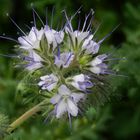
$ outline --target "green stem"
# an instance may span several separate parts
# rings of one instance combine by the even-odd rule
[[[25,121],[38,112],[41,111],[42,107],[42,105],[43,105],[45,100],[40,103],[36,105],[30,109],[22,115],[12,123],[10,124],[8,129],[7,130],[8,133],[10,133],[18,127]]]

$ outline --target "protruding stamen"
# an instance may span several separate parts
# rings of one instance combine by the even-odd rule
[[[99,29],[101,25],[101,22],[97,27],[93,34],[94,37],[95,35]]]
[[[57,32],[59,30],[60,22],[58,22],[56,29]]]
[[[58,49],[57,52],[57,56],[60,61],[60,46],[58,46],[57,49]]]
[[[78,28],[78,32],[80,30],[81,20],[79,15],[79,17]]]
[[[64,26],[64,22],[65,21],[61,20],[61,25],[60,30],[63,30]]]
[[[89,22],[89,24],[86,30],[86,31],[90,30],[92,26],[92,22],[94,18],[93,14],[94,16],[94,11],[91,9],[92,12],[91,15],[92,16]]]
[[[126,60],[126,58],[112,58],[103,60],[104,61],[109,61],[122,60]]]
[[[69,124],[71,130],[72,128],[72,123],[70,113],[68,112]]]
[[[37,34],[35,29],[36,29],[36,22],[35,13],[32,7],[33,19],[34,26],[35,28],[33,28],[35,33],[37,39]]]
[[[67,60],[66,59],[66,63],[63,65],[67,65],[72,55],[72,54],[71,52]]]
[[[53,25],[54,13],[55,7],[53,7],[51,17],[51,30]]]
[[[46,7],[46,27],[48,25],[48,21],[47,17],[48,9]]]
[[[73,16],[71,16],[70,21],[72,21],[72,20],[80,11],[83,6],[79,6],[81,7],[77,10]]]
[[[37,16],[40,21],[41,22],[43,26],[45,26],[43,21],[39,15],[33,7],[32,8],[32,9]]]
[[[4,57],[13,58],[18,58],[20,56],[8,54],[0,54],[0,56]]]
[[[62,13],[64,13],[65,17],[67,21],[66,25],[65,26],[69,25],[71,31],[73,32],[73,29],[71,23],[71,19],[70,21],[67,15],[66,10],[63,10]]]
[[[84,31],[87,21],[91,13],[92,14],[93,14],[93,10],[92,9],[86,17],[85,15],[85,19],[84,24],[82,29],[82,33]]]
[[[9,15],[8,13],[7,15],[13,24],[26,36],[26,34],[17,24]]]
[[[31,30],[31,27],[29,25],[25,24],[26,27],[30,30]]]
[[[20,37],[23,39],[30,45],[33,47],[33,46],[28,40],[23,37]]]
[[[0,36],[0,38],[12,41],[18,43],[20,43],[18,41],[10,37],[2,36]]]
[[[121,24],[118,25],[108,34],[102,39],[97,43],[100,44],[112,34],[120,25]]]
[[[122,77],[126,78],[130,78],[128,76],[119,74],[113,72],[108,70],[109,71],[105,71],[104,74],[108,74],[109,75]]]
[[[20,28],[12,18],[8,15],[8,16],[14,25],[26,36],[27,36],[25,32]],[[6,39],[13,41],[16,41],[18,44],[18,41],[9,37],[5,37],[1,36],[1,38]],[[32,46],[32,44],[23,37],[22,37],[24,40]]]

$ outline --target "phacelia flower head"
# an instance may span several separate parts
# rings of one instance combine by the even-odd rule
[[[89,12],[89,13],[86,17],[84,22],[82,26],[78,25],[77,29],[74,29],[72,25],[72,21],[75,15],[69,18],[64,10],[65,18],[65,23],[61,29],[54,29],[50,26],[48,24],[44,25],[40,29],[35,26],[31,27],[31,29],[27,35],[20,29],[24,35],[18,38],[18,49],[19,51],[18,58],[21,58],[20,64],[28,74],[27,73],[26,79],[34,79],[31,81],[36,88],[36,89],[32,91],[39,93],[38,96],[42,95],[39,101],[44,99],[47,103],[43,106],[45,111],[49,114],[49,113],[57,118],[61,118],[67,116],[67,114],[70,119],[70,116],[75,117],[79,115],[88,104],[98,104],[99,100],[103,103],[103,98],[108,96],[107,93],[102,94],[103,89],[108,86],[108,82],[105,81],[109,74],[114,73],[111,69],[109,64],[110,56],[106,53],[100,53],[100,50],[102,43],[110,34],[106,36],[102,39],[97,41],[94,38],[94,33],[91,29],[92,27],[93,11]],[[12,21],[19,29],[19,26]]]

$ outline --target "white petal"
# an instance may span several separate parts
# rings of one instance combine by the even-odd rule
[[[72,78],[73,80],[71,83],[71,85],[78,89],[79,91],[80,89],[78,81],[79,82],[84,82],[85,81],[85,77],[84,74],[80,74],[78,75],[77,75]]]
[[[50,100],[50,101],[53,105],[54,104],[58,103],[61,98],[62,97],[58,94],[54,95]]]
[[[77,89],[80,90],[79,84],[77,82],[73,81],[72,83],[71,81],[71,85]]]
[[[92,45],[92,54],[94,54],[98,53],[100,46],[98,43],[94,42]]]
[[[60,35],[61,41],[62,43],[64,36],[64,32],[62,31],[60,31]]]
[[[89,33],[90,32],[81,32],[78,36],[77,38],[78,42],[78,46],[81,42],[82,41],[88,37]]]
[[[35,41],[31,44],[33,44],[33,48],[34,48],[38,49],[40,46],[40,41],[38,40]]]
[[[67,105],[64,99],[58,103],[56,110],[56,117],[59,118],[67,111]]]
[[[95,66],[102,63],[102,60],[97,57],[95,59],[90,62],[91,66]]]
[[[27,36],[19,37],[18,39],[19,43],[23,46],[20,48],[27,49],[38,48],[39,46],[39,42],[41,39],[44,32],[42,29],[39,31],[34,27],[32,27],[32,28],[28,35]]]
[[[50,77],[54,80],[52,81],[56,81],[57,83],[58,79],[57,76],[56,76],[53,74],[50,75]]]
[[[45,82],[45,81],[41,81],[37,84],[40,86],[41,86],[46,83]]]
[[[92,40],[85,46],[83,46],[83,49],[87,50],[84,52],[87,54],[96,54],[98,52],[99,48],[100,47],[98,43],[97,43]]]
[[[46,76],[41,76],[40,79],[43,80],[49,79],[49,75],[44,75]]]
[[[71,39],[74,45],[75,45],[76,41],[75,40],[75,36],[73,32],[69,32]]]
[[[51,30],[47,30],[49,31],[45,31],[45,35],[49,44],[51,44],[52,43],[54,39],[54,35]]]
[[[37,34],[38,30],[34,27],[32,27],[32,28],[28,36],[28,37],[31,42],[35,42],[37,38]]]
[[[57,47],[57,43],[55,37],[53,41],[52,40],[53,46],[53,50]]]
[[[62,53],[61,52],[60,57],[59,59],[56,55],[55,58],[55,63],[58,67],[63,66],[65,68],[69,66],[71,62],[74,58],[74,54],[70,52],[65,52],[67,53]]]
[[[22,49],[24,47],[26,49],[27,49],[32,48],[31,44],[32,44],[27,38],[23,36],[24,37],[19,37],[18,40],[21,45],[22,45]],[[27,47],[28,48],[26,48],[26,47]]]
[[[86,48],[86,44],[87,46],[92,39],[93,37],[93,35],[91,35],[86,39],[85,40],[82,46],[84,48]]]
[[[79,82],[84,82],[85,78],[84,74],[80,74],[75,76],[72,78],[75,82],[81,81]]]
[[[42,67],[42,64],[40,63],[34,63],[30,65],[25,68],[30,71],[38,69]]]
[[[42,61],[42,58],[36,53],[34,52],[36,51],[32,51],[32,57],[34,61],[38,62]]]
[[[61,95],[70,95],[71,93],[71,92],[65,85],[61,85],[58,90],[58,93]]]
[[[73,36],[76,37],[78,37],[79,36],[81,32],[77,30],[73,32]]]
[[[55,35],[56,42],[59,44],[63,41],[64,35],[64,34],[61,30],[59,33],[58,31]]]
[[[67,108],[69,113],[73,116],[77,116],[78,112],[78,108],[74,102],[73,102],[69,99],[67,99],[67,106],[68,104]]]
[[[55,83],[50,84],[48,87],[47,85],[47,90],[49,91],[53,90],[56,86],[58,84]]]
[[[85,94],[81,93],[72,93],[71,96],[76,104],[77,103],[80,101],[80,100],[85,98]]]
[[[93,35],[92,34],[86,39],[90,41],[91,39],[92,41]]]
[[[90,71],[96,74],[100,74],[101,72],[101,68],[96,66],[93,67],[92,68],[91,66]]]
[[[38,31],[38,35],[37,36],[38,40],[41,40],[44,33],[44,29],[40,29],[42,30]]]
[[[65,26],[65,31],[66,33],[70,33],[71,32],[71,28],[67,26]],[[69,21],[69,26],[72,26],[70,22]]]
[[[42,89],[47,89],[49,91],[53,90],[56,86],[58,81],[58,78],[53,74],[49,74],[51,75],[46,75],[39,78],[42,80],[42,81],[37,84],[40,86],[44,85],[43,86]]]
[[[63,64],[63,61],[56,56],[55,59],[55,65],[60,68],[60,66],[64,65]]]
[[[42,90],[47,90],[48,87],[44,85],[43,87],[42,85]]]
[[[103,60],[109,56],[105,54],[101,54],[103,55],[98,55],[97,58]]]

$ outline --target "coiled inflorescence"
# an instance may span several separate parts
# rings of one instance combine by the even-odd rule
[[[47,24],[39,30],[38,30],[36,26],[32,27],[29,34],[24,34],[24,36],[19,37],[18,40],[19,44],[18,47],[20,51],[20,58],[22,58],[22,63],[25,69],[29,72],[39,73],[37,85],[42,90],[44,94],[49,95],[49,104],[51,107],[51,114],[55,114],[56,117],[59,118],[65,115],[72,116],[77,116],[82,109],[84,105],[86,106],[87,97],[94,96],[95,92],[98,92],[98,89],[102,89],[105,85],[104,79],[107,75],[112,73],[108,65],[108,61],[109,55],[105,54],[100,54],[99,52],[101,44],[108,35],[98,42],[94,40],[94,33],[91,32],[92,18],[90,20],[88,19],[90,14],[92,15],[93,10],[85,19],[85,21],[81,30],[80,29],[74,30],[71,22],[75,15],[70,18],[69,19],[65,11],[66,22],[61,30],[55,30]],[[103,94],[99,96],[104,96]],[[89,23],[86,22],[89,21]]]

